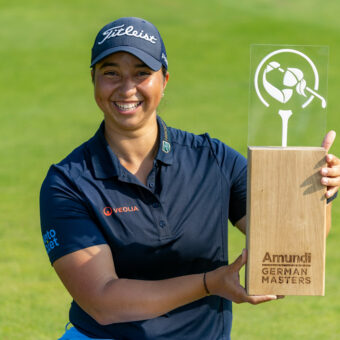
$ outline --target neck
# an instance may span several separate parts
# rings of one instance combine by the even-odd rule
[[[110,124],[105,121],[105,137],[109,145],[119,160],[122,166],[123,166],[130,172],[136,176],[142,183],[146,184],[147,177],[153,166],[153,161],[156,155],[158,148],[158,126],[156,118],[155,116],[147,126],[134,130],[120,131],[110,128]]]

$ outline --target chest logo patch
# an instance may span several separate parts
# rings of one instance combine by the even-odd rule
[[[133,206],[128,206],[113,208],[109,207],[105,207],[103,210],[104,215],[107,216],[111,216],[113,212],[114,213],[116,214],[123,213],[129,213],[139,211],[138,207],[135,205]]]

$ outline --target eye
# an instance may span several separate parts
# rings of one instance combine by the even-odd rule
[[[107,70],[109,71],[105,71],[104,74],[104,75],[111,76],[118,76],[118,73],[117,72],[112,70]]]
[[[102,74],[106,77],[111,78],[116,78],[120,76],[120,74],[119,70],[118,70],[114,67],[106,67],[102,70]]]
[[[146,77],[152,74],[151,73],[151,72],[147,70],[142,70],[140,71],[136,74],[140,77]]]

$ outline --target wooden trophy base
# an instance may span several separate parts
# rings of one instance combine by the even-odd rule
[[[326,227],[326,210],[325,187],[320,183],[321,178],[320,169],[326,164],[325,159],[326,152],[324,148],[304,147],[248,147],[247,238],[248,259],[246,269],[246,290],[249,295],[324,295],[325,283],[325,249]]]

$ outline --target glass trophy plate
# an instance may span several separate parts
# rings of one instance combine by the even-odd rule
[[[321,46],[300,46],[252,45],[251,52],[250,100],[249,106],[248,133],[247,221],[247,243],[248,255],[246,271],[246,290],[249,295],[273,294],[278,295],[324,295],[325,287],[326,189],[321,183],[321,169],[325,164],[326,150],[320,146],[324,137],[326,125],[328,48]]]
[[[250,92],[248,126],[248,145],[253,146],[320,146],[324,136],[326,128],[327,88],[328,57],[329,51],[327,46],[255,45],[251,45]]]

